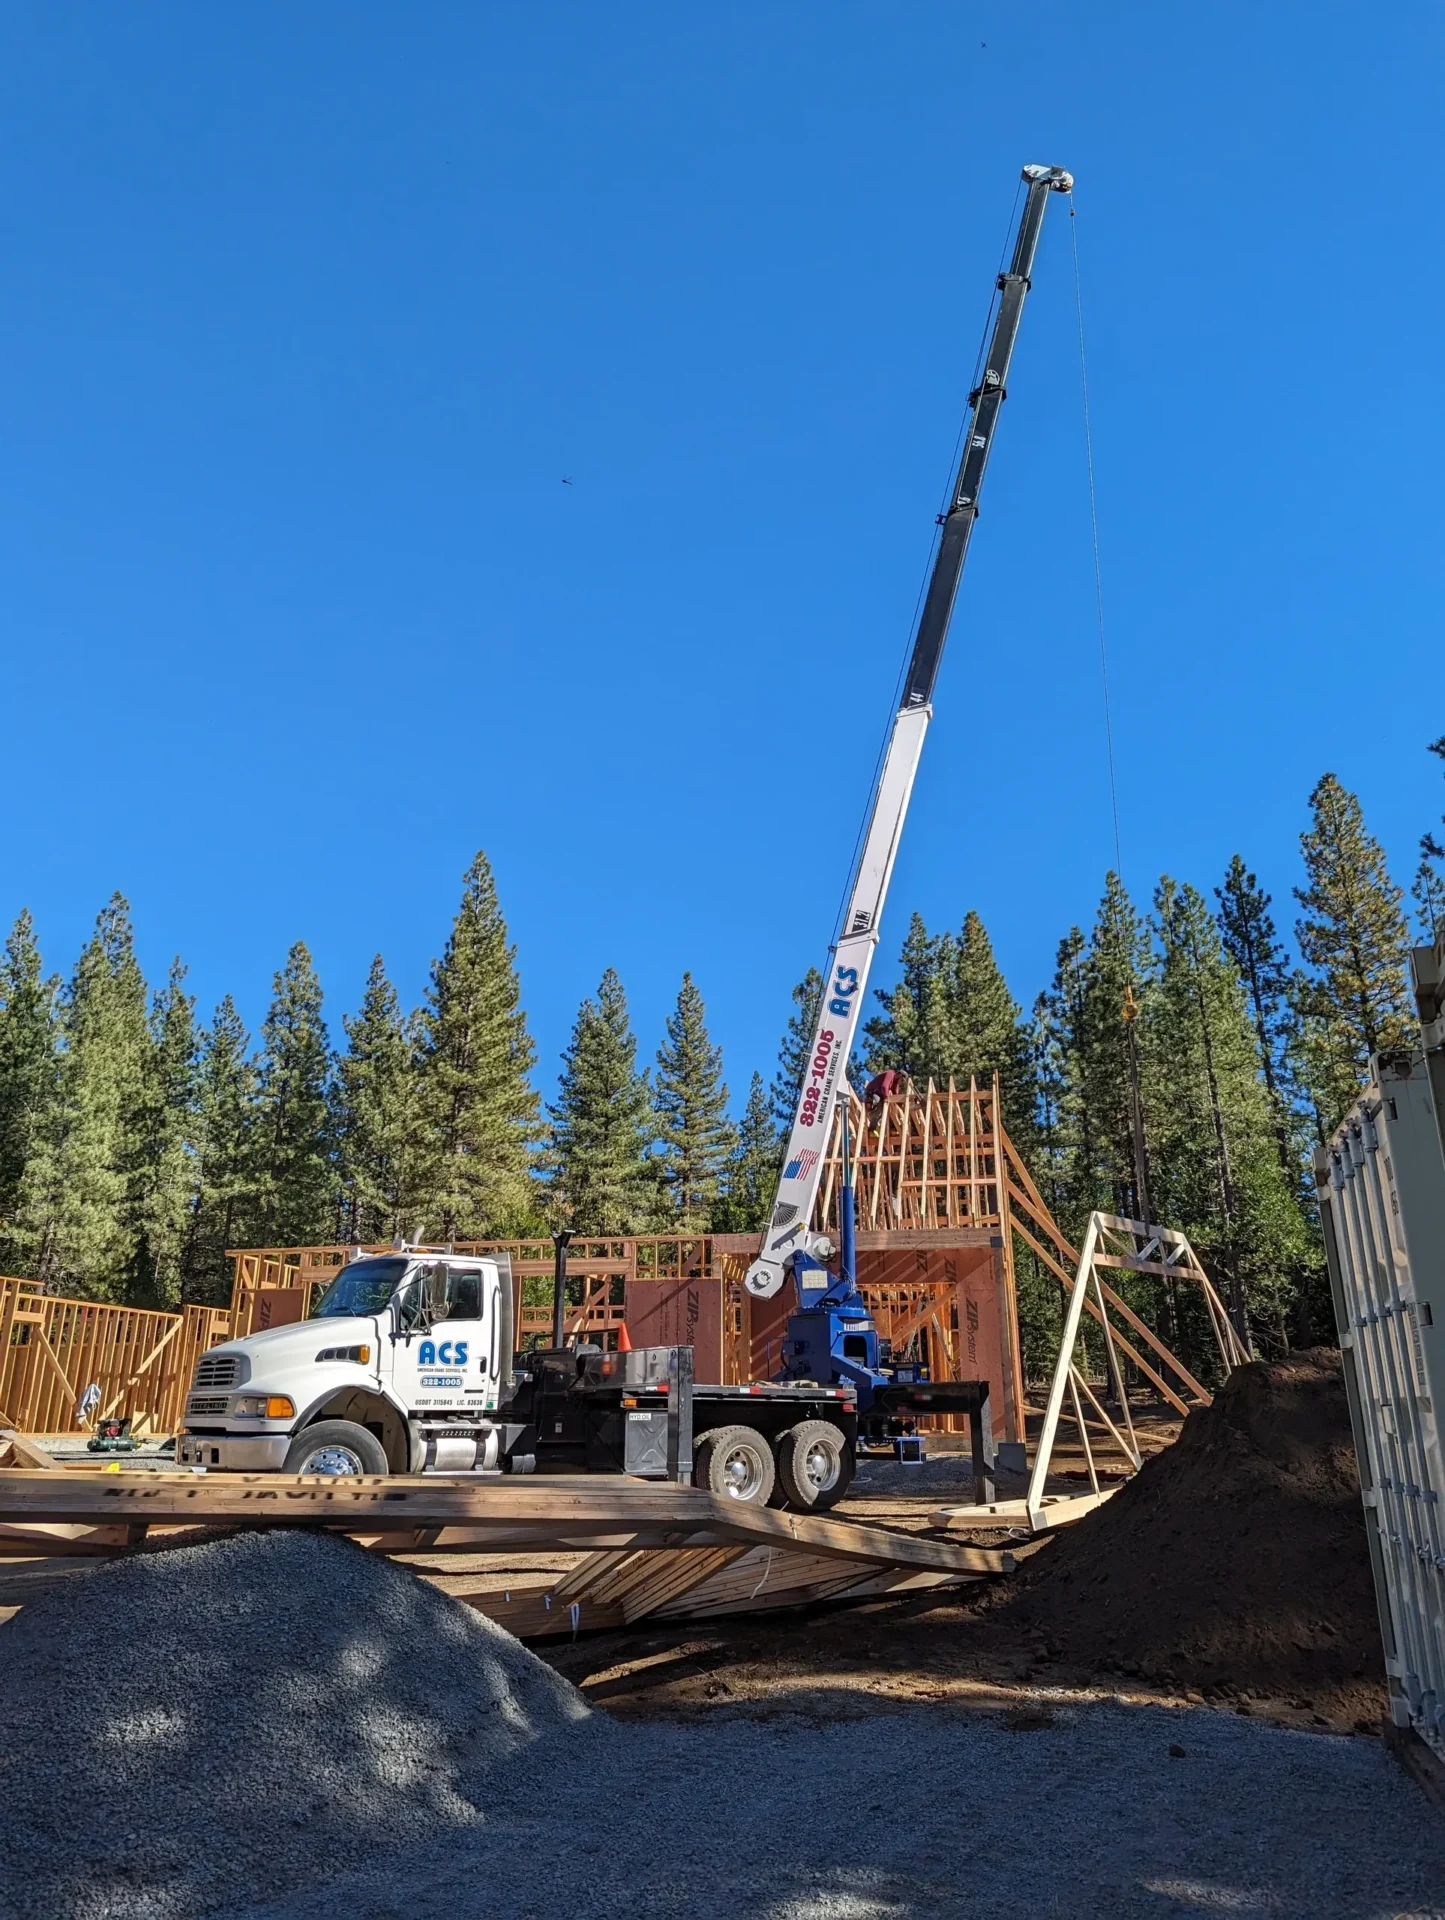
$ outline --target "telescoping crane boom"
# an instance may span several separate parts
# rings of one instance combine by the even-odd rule
[[[903,689],[875,790],[840,934],[831,956],[772,1212],[760,1253],[746,1275],[747,1290],[757,1298],[771,1298],[784,1285],[791,1256],[821,1251],[809,1229],[834,1113],[863,1001],[881,917],[931,710],[932,694],[977,511],[979,494],[1006,388],[1006,381],[1049,193],[1071,191],[1072,178],[1063,168],[1031,165],[1021,170],[1027,189],[1009,268],[998,280],[999,303],[980,383],[971,396],[961,462],[949,507],[941,517],[941,535]]]

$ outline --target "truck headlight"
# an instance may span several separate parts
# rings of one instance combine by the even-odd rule
[[[294,1418],[295,1412],[294,1402],[287,1396],[242,1395],[234,1402],[233,1413],[239,1417],[262,1417],[272,1419]]]

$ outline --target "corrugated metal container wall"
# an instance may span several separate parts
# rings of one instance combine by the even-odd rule
[[[1440,1064],[1420,1052],[1377,1057],[1374,1083],[1316,1158],[1316,1175],[1382,1626],[1393,1721],[1414,1731],[1445,1759],[1445,1468],[1439,1411],[1445,1404],[1445,1154],[1431,1072]]]

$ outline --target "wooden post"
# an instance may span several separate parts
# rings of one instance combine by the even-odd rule
[[[969,1223],[976,1226],[979,1216],[978,1145],[978,1095],[976,1077],[970,1073],[969,1088],[969,1122],[968,1127],[969,1149]]]
[[[954,1076],[950,1074],[947,1086],[945,1127],[947,1151],[946,1181],[945,1190],[947,1217],[942,1224],[951,1225],[962,1224],[958,1202],[956,1154],[957,1150],[956,1131],[957,1090]]]
[[[992,1086],[994,1155],[1000,1223],[999,1229],[1002,1275],[1001,1326],[1005,1342],[1008,1377],[1005,1383],[1005,1434],[1010,1441],[1026,1441],[1025,1403],[1026,1389],[1022,1356],[1011,1204],[1008,1195],[1005,1158],[1011,1149],[1001,1118],[998,1075],[994,1073]]]
[[[906,1085],[902,1113],[900,1118],[899,1159],[898,1177],[893,1202],[894,1223],[900,1226],[909,1224],[905,1217],[904,1193],[912,1118],[913,1094],[911,1078]]]
[[[0,1283],[0,1418],[13,1427],[19,1427],[19,1408],[10,1409],[11,1390],[18,1367],[14,1359],[15,1349],[11,1346],[22,1281],[4,1278]]]
[[[937,1225],[936,1208],[933,1198],[932,1149],[932,1127],[935,1098],[935,1083],[930,1075],[924,1097],[921,1166],[920,1217],[917,1225],[926,1228]]]

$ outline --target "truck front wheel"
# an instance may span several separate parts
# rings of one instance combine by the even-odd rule
[[[717,1497],[727,1497],[744,1504],[766,1506],[773,1489],[776,1471],[772,1453],[765,1439],[753,1429],[739,1425],[708,1431],[701,1438],[697,1448],[694,1483]]]
[[[367,1429],[351,1421],[333,1419],[315,1422],[294,1435],[281,1470],[292,1474],[329,1476],[354,1475],[386,1475],[390,1470],[381,1441]]]
[[[779,1478],[789,1505],[802,1511],[822,1511],[831,1507],[844,1496],[854,1476],[854,1457],[844,1434],[828,1421],[808,1420],[781,1435],[777,1443]]]

